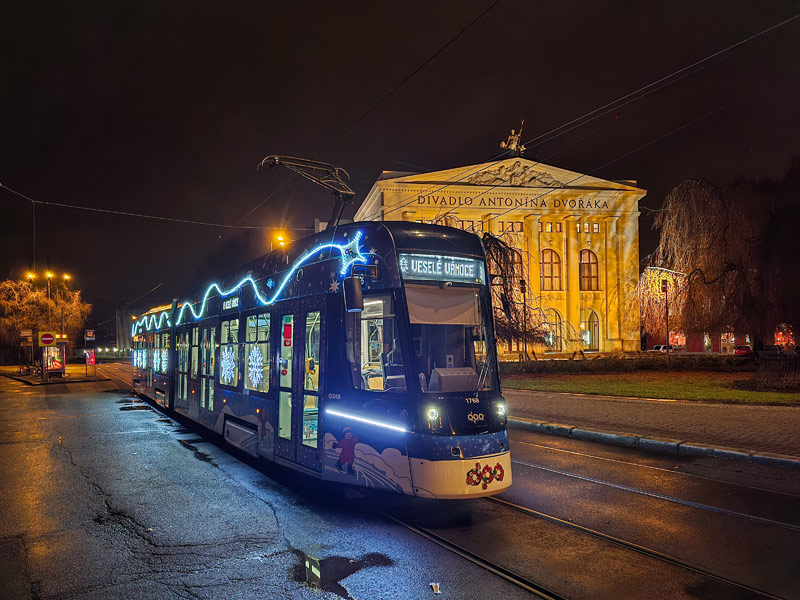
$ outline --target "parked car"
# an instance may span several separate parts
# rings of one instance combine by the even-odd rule
[[[744,356],[752,354],[752,350],[751,350],[750,346],[745,345],[743,346],[736,346],[734,352],[734,354],[738,356],[742,355]]]
[[[775,355],[780,355],[784,352],[780,345],[765,345],[763,351],[764,354]]]
[[[666,345],[655,345],[649,349],[648,352],[659,352],[666,353],[668,346]],[[674,352],[677,347],[669,344],[669,351]]]

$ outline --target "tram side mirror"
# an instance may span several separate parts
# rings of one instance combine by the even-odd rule
[[[363,311],[363,295],[361,281],[359,278],[351,276],[343,280],[343,285],[344,299],[346,312],[350,313]]]

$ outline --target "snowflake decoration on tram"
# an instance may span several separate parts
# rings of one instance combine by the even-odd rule
[[[227,347],[223,348],[220,359],[220,379],[222,383],[229,384],[233,381],[236,361],[234,349],[231,345]]]
[[[263,374],[264,360],[263,356],[258,346],[254,346],[250,353],[248,361],[248,376],[252,386],[258,388],[261,384],[264,378]]]
[[[160,359],[159,355],[157,351],[153,351],[153,369],[158,370],[160,361]]]
[[[168,350],[166,349],[162,349],[161,354],[161,368],[162,372],[166,373],[168,370]]]

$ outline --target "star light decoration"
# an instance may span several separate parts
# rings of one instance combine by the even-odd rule
[[[248,376],[252,386],[258,388],[261,384],[264,378],[263,374],[264,360],[263,356],[258,346],[254,346],[250,353],[248,361]]]
[[[162,349],[161,356],[161,370],[166,373],[168,369],[168,350],[166,349]]]
[[[354,262],[367,263],[366,257],[361,252],[359,243],[362,236],[361,231],[358,231],[354,236],[352,240],[348,244],[338,247],[342,255],[342,266],[340,272],[343,276]]]
[[[234,350],[232,346],[223,347],[220,360],[220,378],[223,383],[230,384],[233,380],[236,360],[234,354]]]

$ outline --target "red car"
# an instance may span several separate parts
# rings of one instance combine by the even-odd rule
[[[752,354],[752,351],[750,347],[751,346],[736,346],[735,349],[734,354],[738,356],[739,355],[745,356],[748,355]]]

